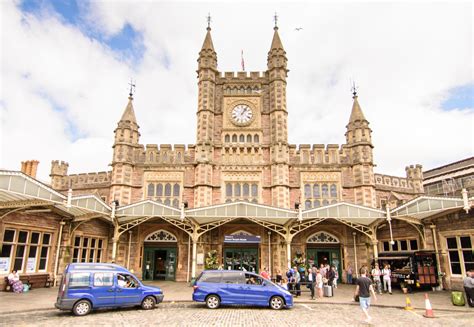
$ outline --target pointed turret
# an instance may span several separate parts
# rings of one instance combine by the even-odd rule
[[[283,68],[285,72],[285,78],[286,76],[287,61],[286,52],[283,47],[278,31],[278,27],[276,25],[274,28],[274,33],[272,41],[270,50],[268,53],[267,62],[267,66],[268,70],[276,68]]]
[[[350,117],[349,122],[346,127],[346,140],[348,145],[356,143],[364,143],[373,147],[371,141],[371,130],[369,127],[369,123],[366,119],[360,106],[358,100],[357,93],[354,86],[353,97],[353,104]]]
[[[199,69],[208,68],[212,69],[217,70],[217,55],[214,49],[211,34],[211,29],[208,25],[206,36],[201,49],[199,53],[198,64]]]
[[[120,122],[126,122],[134,124],[138,126],[137,123],[133,106],[133,97],[130,93],[128,100],[129,99],[128,103],[122,116],[120,120]]]

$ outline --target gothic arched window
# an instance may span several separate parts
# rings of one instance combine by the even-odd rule
[[[320,207],[320,201],[319,200],[315,200],[314,203],[314,208],[316,208]]]
[[[258,195],[258,185],[256,184],[252,184],[251,189],[252,197],[257,197]]]
[[[170,206],[170,199],[167,198],[166,200],[165,198],[164,205]]]
[[[307,243],[340,243],[339,239],[335,236],[329,233],[322,231],[321,231],[312,235],[307,239]]]
[[[310,209],[311,207],[311,201],[310,200],[306,200],[305,203],[305,209]]]
[[[226,143],[230,142],[230,137],[227,133],[225,136],[225,142],[228,142]]]
[[[234,196],[239,197],[240,197],[241,193],[241,188],[240,184],[235,184],[234,189]]]
[[[154,184],[150,183],[149,185],[148,183],[148,189],[147,193],[149,197],[150,197],[154,196],[154,192],[155,188]]]
[[[232,184],[228,183],[227,185],[226,183],[226,195],[227,197],[231,197],[232,195]]]
[[[247,135],[247,143],[252,143],[252,137],[249,133],[249,135]]]
[[[174,184],[173,189],[173,196],[179,196],[180,192],[180,185],[178,184]]]
[[[305,198],[310,198],[311,196],[311,188],[309,184],[305,184],[304,187],[304,194]]]
[[[150,234],[145,238],[145,242],[177,242],[177,240],[176,236],[164,230],[159,230]]]
[[[171,196],[171,184],[167,183],[165,186],[165,196]]]
[[[328,186],[327,184],[323,184],[322,187],[322,196],[324,197],[328,197]]]
[[[256,134],[254,136],[254,141],[255,143],[259,143],[259,136],[260,135]]]
[[[243,195],[244,197],[248,197],[249,195],[249,184],[245,183],[244,185],[243,183]]]
[[[239,142],[242,143],[246,142],[245,141],[245,137],[242,133],[239,138]]]
[[[329,201],[327,200],[323,200],[323,206],[325,206],[329,205]]]
[[[331,197],[337,197],[337,186],[334,184],[333,183],[330,187],[330,193]]]
[[[157,184],[156,189],[156,195],[158,196],[162,196],[163,194],[163,185],[161,184]]]
[[[313,187],[313,197],[315,198],[319,198],[320,196],[320,191],[319,184],[314,184]]]
[[[238,135],[234,134],[232,136],[232,142],[236,143],[237,141],[237,136]]]

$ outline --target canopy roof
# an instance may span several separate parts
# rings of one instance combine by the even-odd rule
[[[0,170],[0,210],[19,209],[37,207],[53,208],[74,219],[84,219],[84,217],[102,217],[112,222],[115,216],[119,224],[125,224],[135,221],[154,218],[161,218],[171,221],[181,222],[188,221],[200,226],[234,219],[243,218],[277,226],[287,226],[293,223],[302,223],[316,219],[334,219],[346,223],[368,226],[378,220],[387,219],[387,213],[383,210],[342,202],[308,210],[293,210],[246,202],[235,202],[190,209],[177,209],[152,200],[146,200],[116,208],[114,212],[111,207],[96,195],[67,196],[56,191],[49,186],[36,180],[21,172]],[[421,196],[391,210],[390,214],[392,218],[409,218],[421,221],[426,218],[464,208],[472,206],[473,198],[469,199]]]
[[[56,191],[49,186],[21,172],[0,170],[0,209],[7,209],[16,210],[24,208],[41,207],[57,209],[61,213],[73,218],[93,217],[98,216],[110,220],[110,216],[111,208],[101,199],[95,195],[88,195],[74,196],[70,198],[70,203],[68,203],[68,197]]]

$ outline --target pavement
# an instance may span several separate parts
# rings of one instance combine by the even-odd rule
[[[8,292],[0,292],[0,315],[5,314],[49,310],[55,310],[54,305],[58,291],[57,287],[43,288],[33,289],[28,292],[19,294]],[[414,309],[421,310],[425,310],[425,292],[420,291],[410,294],[404,294],[398,289],[393,289],[393,295],[385,294],[377,296],[377,301],[372,301],[372,306],[378,307],[395,308],[404,308],[406,304],[406,297],[408,296]],[[301,296],[294,298],[295,304],[329,304],[352,305],[358,305],[353,299],[355,286],[351,285],[341,284],[335,291],[333,297],[325,297],[311,301],[309,290],[304,288]],[[165,295],[164,299],[164,303],[171,304],[188,303],[192,303],[192,288],[188,283],[182,282],[158,281],[160,282],[147,282],[146,285],[151,285],[160,287]],[[427,291],[434,312],[439,311],[445,311],[474,313],[474,309],[467,305],[463,307],[451,305],[451,291]]]

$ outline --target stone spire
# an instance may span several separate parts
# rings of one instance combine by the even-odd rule
[[[356,92],[354,92],[353,99],[353,104],[351,113],[349,123],[353,123],[356,121],[366,121],[365,117],[360,106],[358,102],[358,97]]]
[[[358,99],[357,93],[354,86],[353,95],[353,104],[350,117],[349,122],[346,127],[346,138],[347,144],[359,143],[360,142],[366,143],[371,145],[371,130],[369,127],[369,123],[366,119],[359,104]]]
[[[133,106],[133,97],[130,93],[128,100],[129,99],[128,103],[122,116],[120,120],[120,122],[126,122],[137,125],[136,117],[135,114]]]
[[[276,68],[283,68],[285,71],[287,66],[287,61],[286,52],[283,47],[278,31],[278,27],[276,25],[274,28],[274,33],[272,41],[270,50],[268,53],[267,62],[267,66],[269,70]]]
[[[212,69],[217,70],[217,55],[214,49],[211,34],[211,28],[208,24],[206,36],[201,49],[199,53],[198,64],[199,69],[208,68]]]

